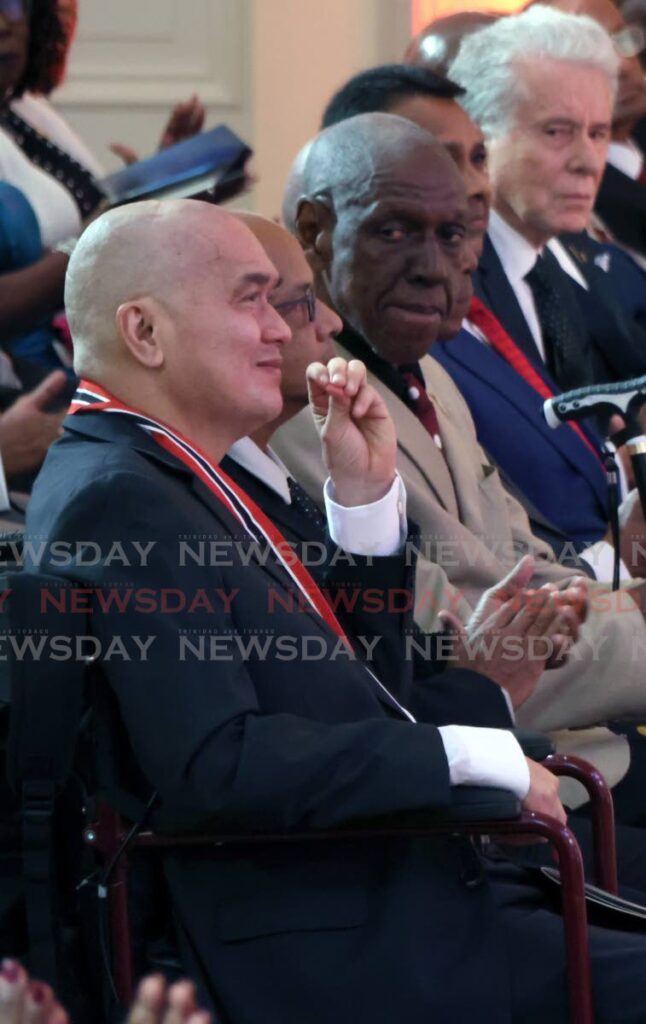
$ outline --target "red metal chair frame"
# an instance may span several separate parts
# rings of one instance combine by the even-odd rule
[[[524,812],[516,819],[501,821],[473,821],[457,822],[442,820],[420,826],[359,829],[268,835],[164,836],[142,831],[128,845],[128,851],[208,847],[290,844],[294,842],[336,842],[357,839],[399,837],[417,838],[449,833],[466,835],[535,836],[547,839],[557,852],[562,881],[562,902],[566,950],[571,1024],[593,1024],[594,1019],[585,899],[583,862],[576,839],[568,827],[547,816]],[[116,859],[107,893],[111,940],[113,979],[118,998],[125,1006],[131,1001],[135,990],[127,889],[129,868],[127,852],[122,850],[125,834],[119,816],[114,810],[104,805],[101,809],[99,821],[85,831],[85,841],[99,851],[106,864]]]
[[[593,834],[594,880],[596,885],[614,895],[618,894],[617,860],[616,855],[613,799],[610,788],[601,773],[590,763],[574,755],[562,754],[551,754],[542,763],[556,775],[572,777],[583,785],[589,795],[590,801]]]

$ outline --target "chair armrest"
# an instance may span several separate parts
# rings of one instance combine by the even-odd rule
[[[484,821],[497,821],[517,818],[521,811],[521,804],[516,795],[509,791],[492,787],[482,787],[465,785],[453,787],[451,791],[452,801],[450,807],[442,810],[438,816],[448,823],[453,822]]]
[[[532,731],[523,729],[514,729],[512,731],[525,755],[533,760],[540,762],[544,761],[548,756],[554,753],[554,745],[550,737],[546,735]]]

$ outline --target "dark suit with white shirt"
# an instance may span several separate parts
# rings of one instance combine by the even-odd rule
[[[624,312],[603,270],[591,262],[579,267],[589,286],[587,291],[564,270],[559,270],[562,287],[561,300],[568,313],[577,336],[583,385],[590,378],[597,382],[611,382],[646,374],[646,332]],[[536,367],[543,368],[545,364],[532,333],[491,239],[487,235],[479,266],[473,276],[475,293],[496,316],[519,347]]]

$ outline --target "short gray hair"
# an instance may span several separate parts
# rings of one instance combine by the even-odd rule
[[[598,70],[607,77],[613,98],[617,87],[619,61],[609,36],[597,22],[586,16],[570,15],[541,4],[536,4],[520,14],[501,18],[493,24],[465,37],[456,58],[449,70],[449,77],[465,89],[467,94],[458,98],[461,105],[488,137],[503,134],[513,125],[513,116],[519,100],[525,99],[519,87],[517,71],[528,60],[546,58],[587,66]]]

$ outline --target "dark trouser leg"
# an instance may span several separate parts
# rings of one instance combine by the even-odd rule
[[[499,908],[511,971],[513,1019],[518,1024],[568,1024],[568,1003],[566,977],[566,958],[562,920],[547,894],[532,882],[531,876],[511,866],[499,864],[488,869]],[[622,932],[596,926],[590,926],[590,946],[596,1016],[600,1024],[646,1024],[646,934]]]

